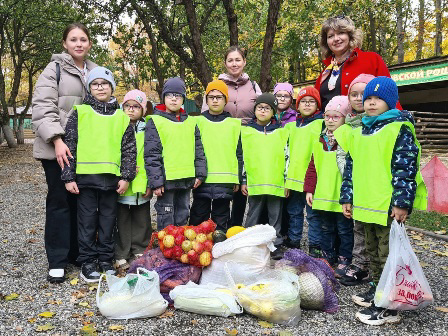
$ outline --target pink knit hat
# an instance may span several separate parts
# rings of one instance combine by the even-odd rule
[[[351,112],[352,108],[350,104],[347,96],[334,96],[328,103],[325,108],[325,112],[331,111],[335,111],[341,113],[344,117],[349,113]]]
[[[368,84],[371,80],[375,78],[376,77],[370,74],[361,74],[357,76],[351,83],[348,90],[348,93],[350,93],[352,86],[356,84],[357,83],[363,83]]]
[[[135,90],[137,89],[130,91],[125,95],[125,96],[123,100],[123,104],[127,102],[129,100],[133,100],[137,102],[143,109],[143,115],[145,115],[147,103],[147,98],[145,93],[139,90]]]
[[[275,84],[273,93],[274,95],[279,91],[287,91],[293,98],[293,86],[289,83],[285,82],[283,83],[279,83]]]

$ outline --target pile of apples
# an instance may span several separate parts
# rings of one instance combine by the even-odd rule
[[[211,251],[213,247],[213,239],[212,235],[216,228],[216,224],[212,220],[208,220],[197,226],[181,226],[177,227],[173,225],[169,225],[164,229],[158,232],[159,245],[163,253],[166,258],[179,260],[183,263],[201,267],[211,265],[212,256]]]

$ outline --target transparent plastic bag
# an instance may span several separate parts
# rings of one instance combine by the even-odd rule
[[[256,225],[245,230],[221,242],[214,245],[212,251],[213,258],[213,263],[208,267],[203,270],[200,284],[206,284],[211,283],[227,286],[227,279],[225,274],[224,267],[227,262],[239,263],[233,267],[246,277],[262,273],[270,266],[270,252],[275,250],[273,243],[276,237],[275,229],[269,225]]]
[[[239,302],[247,312],[269,322],[292,326],[298,325],[301,316],[300,299],[300,292],[298,276],[287,271],[275,270],[270,270],[258,275],[247,278],[239,283],[235,283],[235,274],[232,274],[229,268],[226,269],[227,276],[232,290],[237,297]]]
[[[232,292],[227,288],[223,286],[211,284],[203,285],[198,285],[190,281],[188,284],[178,286],[170,292],[170,296],[174,303],[174,307],[181,310],[206,315],[212,315],[224,317],[227,317],[242,313],[243,310],[236,300]]]
[[[157,316],[161,314],[166,310],[168,303],[160,294],[159,279],[157,272],[147,270],[142,268],[137,268],[137,274],[131,273],[122,278],[111,275],[102,274],[98,286],[96,300],[98,308],[102,315],[110,319],[120,319],[141,318]],[[107,291],[102,290],[102,286],[104,278],[106,280],[108,289]]]
[[[396,310],[415,310],[425,307],[433,302],[433,296],[428,282],[424,274],[416,255],[413,250],[406,232],[405,226],[394,220],[391,226],[389,241],[389,254],[376,290],[374,301],[376,306]]]

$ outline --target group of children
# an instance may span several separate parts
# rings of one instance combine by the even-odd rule
[[[301,248],[305,208],[308,225],[309,255],[323,259],[335,268],[336,275],[344,285],[357,285],[370,278],[372,282],[368,292],[353,296],[353,301],[367,308],[357,313],[358,319],[369,324],[380,324],[399,321],[397,312],[373,306],[375,288],[388,254],[388,238],[392,218],[403,223],[413,207],[424,207],[424,188],[419,171],[419,145],[415,135],[412,117],[408,112],[395,109],[398,102],[398,89],[393,79],[362,74],[351,83],[348,96],[335,96],[322,112],[319,92],[312,87],[301,88],[296,101],[298,115],[287,122],[282,122],[282,117],[292,112],[293,90],[289,83],[279,83],[274,89],[274,94],[264,93],[256,98],[253,120],[244,126],[224,110],[228,97],[227,85],[220,80],[210,81],[205,92],[205,100],[209,109],[197,117],[188,116],[182,108],[186,92],[184,82],[179,78],[169,78],[163,87],[162,104],[156,105],[153,115],[145,116],[147,99],[143,92],[134,90],[127,93],[120,109],[117,101],[112,95],[115,85],[112,72],[99,66],[90,72],[87,81],[89,93],[68,120],[65,140],[73,156],[61,174],[67,190],[78,195],[79,257],[82,278],[88,282],[99,281],[100,273],[115,274],[114,258],[117,266],[127,268],[129,259],[143,253],[151,234],[149,198],[156,194],[157,227],[159,231],[168,225],[196,225],[210,218],[223,230],[227,229],[230,218],[230,203],[233,193],[240,189],[248,198],[249,207],[245,227],[260,224],[266,210],[269,224],[277,231],[275,257],[280,257],[284,247]],[[282,214],[288,214],[286,240],[282,233]],[[190,210],[191,190],[194,195]]]

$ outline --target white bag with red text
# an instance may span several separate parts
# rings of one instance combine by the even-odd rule
[[[415,310],[425,307],[433,302],[433,296],[428,282],[424,274],[421,266],[413,250],[406,232],[404,224],[399,224],[395,219],[391,226],[389,242],[389,254],[376,290],[374,301],[376,306],[395,310]]]

